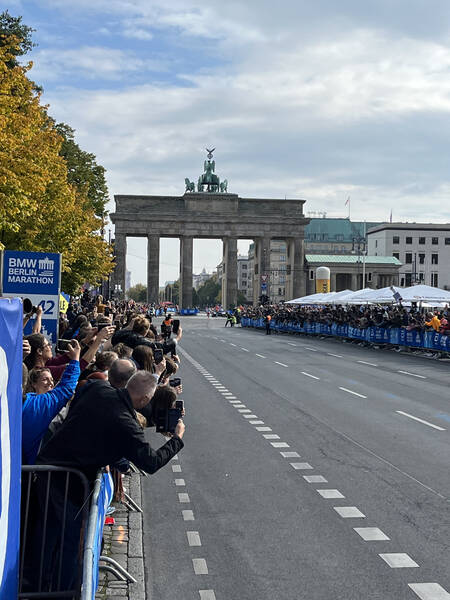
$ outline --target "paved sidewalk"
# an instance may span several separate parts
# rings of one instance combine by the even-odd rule
[[[129,510],[126,506],[120,503],[115,502],[111,505],[117,509],[111,516],[115,519],[115,525],[105,525],[103,538],[104,544],[102,555],[109,556],[120,564],[136,579],[136,583],[131,583],[119,581],[110,572],[100,571],[99,576],[99,584],[95,600],[145,600],[146,596],[142,536],[142,513]],[[142,503],[141,486],[141,475],[134,473],[124,476],[123,483],[125,490],[140,507]]]

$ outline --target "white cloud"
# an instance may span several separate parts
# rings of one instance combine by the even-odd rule
[[[134,53],[112,48],[96,46],[84,46],[79,48],[61,49],[45,49],[36,51],[33,56],[34,66],[32,76],[37,82],[48,81],[57,81],[62,77],[66,78],[74,74],[88,79],[107,80],[113,80],[126,79],[126,73],[142,71],[163,71],[167,68],[163,61],[151,59],[144,59],[137,57]]]

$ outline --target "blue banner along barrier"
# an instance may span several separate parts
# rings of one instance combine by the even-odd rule
[[[109,472],[104,472],[100,471],[97,475],[94,488],[86,535],[86,539],[83,563],[83,586],[82,600],[95,600],[95,596],[98,585],[99,561],[101,553],[101,548],[104,524],[106,512],[111,502],[114,491],[114,487],[112,478]]]
[[[304,333],[314,335],[340,337],[359,340],[376,344],[386,344],[434,350],[444,352],[450,352],[450,336],[431,331],[422,332],[413,330],[409,331],[404,328],[390,328],[370,327],[362,329],[346,325],[316,323],[304,322],[303,326],[296,322],[279,322],[272,318],[270,328],[276,331],[291,333]],[[265,328],[264,318],[252,319],[246,317],[241,317],[241,327]]]
[[[20,528],[20,503],[22,402],[22,318],[23,314],[22,303],[18,298],[12,299],[0,298],[0,428],[1,432],[0,447],[0,471],[1,475],[0,498],[0,598],[16,598],[18,589]]]

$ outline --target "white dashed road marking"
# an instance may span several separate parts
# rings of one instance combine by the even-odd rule
[[[398,370],[398,372],[403,374],[419,378],[424,379],[426,379],[426,377],[421,375],[416,374],[401,370]]]
[[[363,364],[375,367],[379,366],[378,365],[373,363],[361,360],[359,360],[356,362]]]
[[[194,518],[193,511],[191,510],[183,510],[182,513],[184,522],[185,521],[192,521],[196,520]]]
[[[297,452],[293,452],[289,451],[290,452],[280,452],[281,456],[284,458],[300,458],[300,456]]]
[[[346,392],[357,396],[362,398],[367,399],[367,396],[363,395],[348,389],[343,387],[339,387],[339,389]]]
[[[175,472],[181,472],[182,470],[180,465],[172,465],[172,471]]]
[[[419,422],[435,429],[441,431],[446,431],[446,429],[419,418],[402,411],[397,411],[395,412],[401,415],[402,415]]]
[[[255,429],[260,432],[268,432],[273,430],[269,427],[265,426],[266,427],[256,427]]]
[[[392,568],[415,568],[420,566],[407,554],[405,553],[383,553],[378,555]]]
[[[450,600],[450,594],[443,588],[437,583],[413,583],[408,585],[417,595],[421,600]]]
[[[275,363],[281,366],[288,368],[288,365],[285,364],[277,361],[274,361]]]
[[[200,598],[200,600],[216,600],[216,598],[215,594],[213,590],[199,590]]]
[[[296,347],[297,345],[294,343],[288,342],[288,346],[289,345]]]
[[[318,489],[317,491],[323,498],[328,499],[332,499],[345,498],[345,496],[340,492],[336,489]]]
[[[185,480],[183,479],[175,479],[174,481],[176,486],[185,486],[186,484],[185,485]]]
[[[261,358],[267,358],[264,356],[256,353],[256,357],[257,356]]]
[[[357,507],[351,506],[353,507],[333,507],[334,509],[341,517],[346,518],[365,518],[365,516]]]
[[[297,463],[290,463],[292,467],[296,470],[312,470],[313,468],[309,463],[305,462],[301,462]]]
[[[186,532],[189,546],[202,546],[199,534],[197,531],[188,531]]]
[[[269,440],[272,439],[280,439],[280,436],[276,434],[263,434],[263,436],[264,438]]]
[[[317,350],[313,348],[309,347],[304,346],[306,347],[304,348],[310,351],[317,352]]]
[[[271,445],[275,448],[288,448],[290,447],[289,444],[288,444],[284,442],[271,442]]]
[[[338,355],[333,353],[326,353],[329,355],[334,357],[343,358],[343,356],[342,355]]]
[[[179,502],[182,503],[190,503],[190,499],[188,494],[186,493],[180,493],[178,494]]]
[[[258,418],[257,415],[251,414],[250,415],[246,414],[242,416],[247,419],[256,419]]]
[[[360,528],[355,526],[354,531],[359,534],[363,540],[368,541],[386,541],[390,539],[387,535],[382,532],[379,528],[373,527],[364,527]]]
[[[240,349],[246,352],[249,352],[249,350],[245,348],[240,347],[242,348]]]
[[[254,421],[249,421],[250,424],[255,425],[264,425],[264,421],[260,420],[256,420]],[[269,430],[271,431],[270,427]]]
[[[302,477],[309,483],[327,483],[328,481],[326,478],[320,475],[317,475],[307,476],[306,475]]]
[[[312,378],[316,380],[319,380],[320,378],[311,374],[310,374],[306,372],[300,372],[304,375],[308,377]]]
[[[202,558],[195,558],[197,559],[192,559],[193,564],[194,572],[197,575],[206,575],[208,574],[208,570],[206,560]]]

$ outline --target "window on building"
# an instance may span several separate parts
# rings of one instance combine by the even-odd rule
[[[450,245],[450,238],[445,238],[445,245]]]
[[[378,246],[378,240],[375,240],[375,248],[379,247]]]
[[[439,238],[437,237],[432,237],[432,245],[438,245],[439,241]]]
[[[286,281],[286,279],[284,275],[280,275],[279,279],[279,283],[284,285]]]
[[[342,234],[336,234],[335,237],[336,240],[339,241],[343,241],[344,239],[344,235]]]
[[[280,265],[279,268],[280,271],[286,271],[286,265]]]
[[[412,285],[412,273],[406,273],[405,276],[405,284],[407,287]]]
[[[286,260],[286,255],[280,255],[279,258],[280,262],[285,262]]]
[[[431,286],[436,287],[438,287],[438,273],[431,273]]]
[[[405,285],[405,279],[406,278],[402,277],[400,279],[400,287],[404,287]]]
[[[425,264],[425,253],[419,253],[419,264]]]
[[[438,255],[437,253],[433,253],[431,256],[431,264],[437,265],[438,263]]]
[[[242,264],[242,270],[247,270],[248,265],[246,264]]]
[[[399,252],[393,252],[393,257],[399,260],[400,260],[400,257]]]
[[[408,264],[412,264],[412,253],[406,253],[405,256],[405,263]]]
[[[405,243],[409,245],[412,244],[412,237],[406,237],[405,242]]]
[[[423,272],[419,272],[418,277],[419,275],[419,280],[422,284],[424,282],[425,278],[424,279],[424,274]]]
[[[397,244],[396,245],[400,243],[400,241],[399,236],[393,236],[393,244]]]
[[[314,270],[310,270],[309,273],[309,278],[310,280],[314,280]]]
[[[372,272],[369,272],[367,275],[367,280],[368,282],[372,282]]]
[[[419,243],[420,245],[424,245],[426,242],[426,238],[424,237],[419,237]]]

